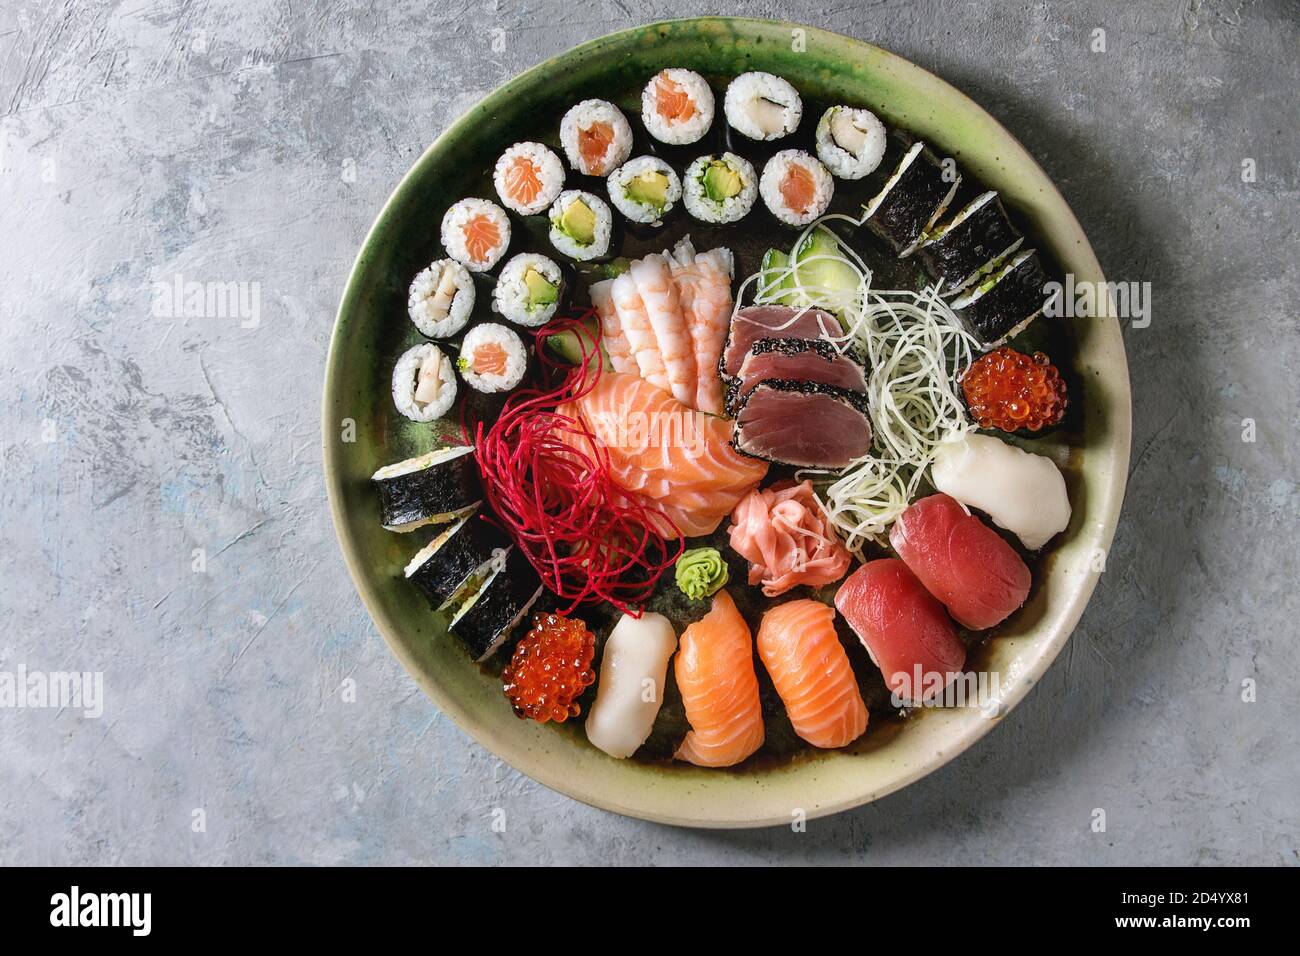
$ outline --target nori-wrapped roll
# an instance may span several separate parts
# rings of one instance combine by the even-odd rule
[[[971,201],[950,220],[932,233],[917,250],[918,257],[932,277],[944,280],[944,292],[957,291],[977,278],[983,271],[993,268],[995,263],[1018,248],[1023,239],[1010,221],[996,191],[987,191]]]
[[[461,608],[449,626],[466,644],[476,661],[481,662],[497,650],[540,596],[542,585],[537,573],[520,550],[512,547],[503,561],[490,571],[483,583]]]
[[[481,500],[480,482],[473,461],[473,446],[448,446],[423,455],[387,466],[375,472],[371,479],[379,494],[382,524],[390,531],[407,532],[431,523],[443,523],[458,517],[463,511]]]
[[[880,193],[865,208],[865,223],[870,229],[893,247],[900,257],[907,256],[913,251],[927,229],[943,214],[960,184],[961,175],[954,175],[951,182],[946,180],[944,168],[922,141],[917,141],[906,153]]]
[[[475,573],[493,558],[495,552],[509,548],[509,541],[501,531],[474,513],[463,517],[440,534],[427,546],[415,555],[405,568],[405,576],[421,590],[434,610],[445,610],[472,579]]]
[[[952,307],[970,333],[975,336],[986,350],[997,347],[1020,332],[1043,310],[1046,300],[1045,285],[1048,279],[1037,253],[1033,249],[1020,252],[1002,264],[994,274],[978,286],[953,301]]]

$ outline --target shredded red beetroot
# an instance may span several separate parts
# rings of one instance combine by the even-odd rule
[[[536,333],[536,352],[542,368],[543,387],[518,390],[509,396],[497,420],[489,426],[477,423],[475,445],[486,497],[515,542],[553,593],[569,602],[566,615],[581,605],[605,601],[636,617],[661,576],[672,567],[685,546],[682,536],[666,537],[663,529],[677,529],[665,514],[614,483],[607,450],[581,419],[558,413],[558,406],[585,397],[595,386],[601,373],[599,334],[582,322],[594,314],[589,310],[573,318],[557,320]],[[553,359],[546,350],[547,339],[568,332],[575,333],[583,358],[576,368]]]

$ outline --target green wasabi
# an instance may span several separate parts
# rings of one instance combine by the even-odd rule
[[[685,551],[675,564],[675,578],[677,586],[692,600],[702,600],[713,595],[725,585],[729,578],[728,567],[717,548],[704,547]]]

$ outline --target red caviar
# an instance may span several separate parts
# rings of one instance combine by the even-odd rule
[[[1000,347],[986,354],[974,362],[962,377],[961,383],[966,402],[972,416],[980,427],[1012,432],[1022,430],[1035,431],[1059,423],[1064,415],[1068,400],[1067,388],[1058,371],[1043,352],[1036,352],[1031,356],[1007,347]]]
[[[544,722],[551,721],[562,722],[581,713],[576,699],[596,680],[592,665],[594,654],[594,637],[582,620],[566,618],[562,614],[534,614],[532,628],[520,641],[502,675],[503,688],[517,716]]]

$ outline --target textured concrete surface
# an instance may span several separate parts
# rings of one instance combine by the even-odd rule
[[[92,720],[77,709],[0,709],[0,863],[409,863],[413,862],[1250,863],[1298,862],[1297,432],[1300,421],[1300,277],[1297,250],[1300,7],[1295,2],[719,3],[708,9],[815,23],[879,43],[941,74],[998,116],[1038,157],[1081,217],[1109,277],[1153,284],[1152,324],[1126,332],[1134,385],[1135,438],[1129,499],[1106,575],[1066,654],[1003,726],[941,771],[881,803],[792,831],[696,833],[630,821],[573,803],[519,776],[465,738],[426,700],[390,655],[355,596],[330,528],[320,472],[318,395],[333,313],[356,247],[390,189],[446,121],[515,72],[584,39],[639,22],[704,11],[682,2],[291,3],[286,0],[67,2],[4,3],[0,21],[0,509],[0,670],[103,672],[103,716]],[[245,317],[177,318],[153,283],[183,280],[243,284]],[[493,808],[506,811],[506,832],[493,832]]]

